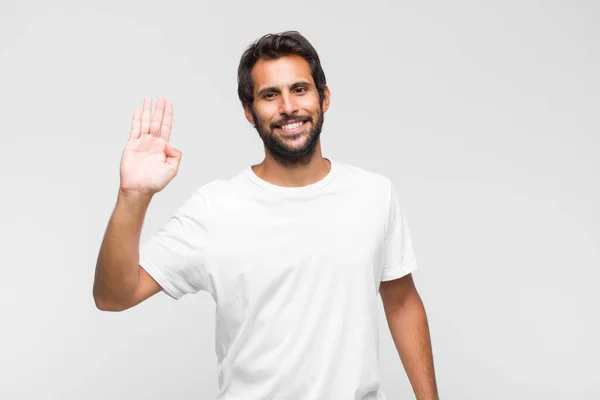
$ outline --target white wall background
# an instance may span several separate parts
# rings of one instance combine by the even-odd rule
[[[0,6],[0,173],[1,185],[0,354],[0,399],[212,399],[217,390],[214,344],[214,302],[207,292],[175,302],[162,293],[123,313],[104,313],[95,308],[91,293],[98,248],[117,196],[121,152],[127,140],[132,112],[146,96],[165,95],[175,106],[172,143],[184,152],[179,175],[151,203],[141,240],[152,235],[198,186],[213,179],[230,177],[246,165],[262,161],[262,141],[245,120],[236,93],[236,68],[244,48],[265,33],[297,28],[318,49],[333,97],[322,135],[323,155],[389,176],[401,192],[420,267],[414,276],[429,315],[441,399],[600,399],[599,339],[600,195],[599,127],[600,85],[600,4],[595,1],[543,1],[301,2],[80,1],[22,2],[4,0]],[[390,400],[414,398],[380,309],[382,387]]]

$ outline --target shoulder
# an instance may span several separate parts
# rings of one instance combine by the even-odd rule
[[[217,204],[221,203],[225,198],[231,197],[231,190],[229,182],[224,179],[215,179],[200,186],[194,193],[194,198],[198,201],[202,202],[205,207],[210,210],[212,208]]]
[[[345,183],[353,186],[358,189],[370,192],[378,196],[388,197],[390,193],[392,185],[391,181],[387,176],[358,166],[345,163],[338,163],[338,174],[341,181]]]
[[[200,186],[196,191],[198,193],[206,198],[213,198],[222,195],[227,192],[228,188],[228,181],[224,179],[215,179]]]

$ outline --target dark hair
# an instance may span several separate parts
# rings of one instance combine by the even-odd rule
[[[238,95],[242,105],[247,106],[251,109],[254,99],[251,72],[257,61],[261,60],[275,60],[285,56],[294,54],[303,57],[308,63],[310,67],[312,77],[315,83],[321,104],[322,105],[326,83],[326,78],[321,66],[319,57],[315,49],[306,38],[296,31],[287,31],[275,34],[267,34],[262,37],[250,45],[246,51],[242,55],[238,69]]]

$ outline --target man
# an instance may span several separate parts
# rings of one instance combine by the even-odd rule
[[[247,120],[254,125],[264,143],[265,159],[259,164],[247,167],[229,180],[217,179],[198,188],[163,227],[140,248],[140,235],[145,213],[153,195],[163,189],[177,173],[182,153],[169,144],[173,106],[160,96],[152,115],[152,99],[145,99],[142,112],[135,110],[130,136],[122,157],[119,195],[98,256],[93,294],[100,310],[121,311],[134,306],[162,290],[174,299],[206,289],[216,301],[216,346],[220,400],[294,399],[311,400],[385,399],[379,383],[377,300],[380,293],[391,334],[418,400],[438,399],[426,313],[410,275],[417,267],[407,227],[395,189],[388,178],[321,156],[320,134],[331,97],[317,53],[311,44],[296,31],[261,37],[244,52],[238,70],[238,92]]]

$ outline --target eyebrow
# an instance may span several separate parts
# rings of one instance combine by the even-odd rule
[[[273,86],[269,86],[271,87],[266,87],[260,90],[256,95],[257,97],[261,97],[264,93],[270,92],[281,93],[281,91],[279,87]],[[297,81],[288,86],[291,90],[299,86],[307,86],[311,87],[312,85],[310,82],[304,80],[298,81]]]

